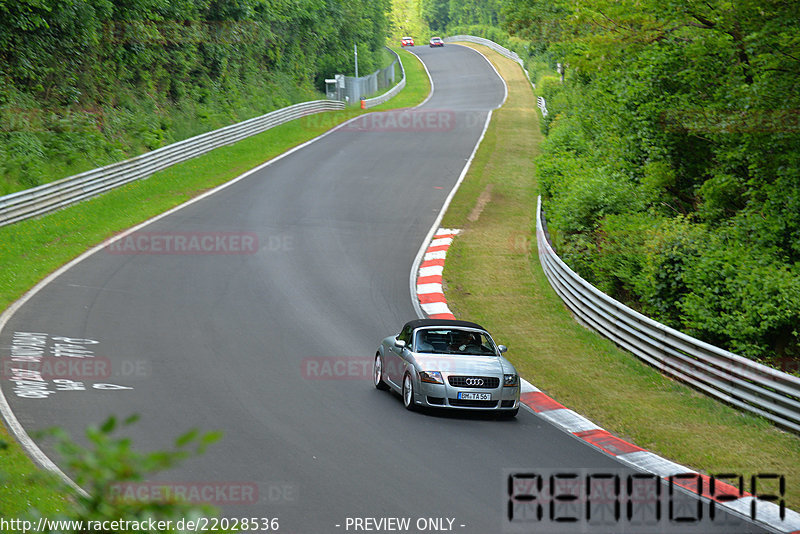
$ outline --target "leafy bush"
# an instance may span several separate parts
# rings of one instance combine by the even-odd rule
[[[174,525],[180,519],[192,520],[202,516],[210,517],[218,513],[212,507],[171,499],[159,501],[121,498],[119,488],[127,484],[142,482],[148,476],[173,467],[183,460],[203,453],[208,446],[219,439],[219,433],[203,433],[193,430],[177,438],[174,450],[143,453],[135,451],[129,438],[114,436],[118,429],[129,426],[138,420],[138,416],[132,416],[121,422],[112,416],[99,426],[91,426],[86,431],[88,446],[80,445],[60,429],[53,429],[45,433],[56,440],[56,450],[62,457],[66,471],[70,473],[73,479],[86,493],[78,493],[58,480],[58,490],[71,496],[61,517],[47,517],[52,520],[90,521],[145,521],[151,519],[155,521],[172,521]],[[34,508],[30,513],[30,518],[36,522],[40,514]]]
[[[63,2],[55,0],[0,2],[0,146],[0,195],[99,166],[301,101],[320,98],[326,77],[354,71],[353,43],[359,43],[359,68],[364,73],[382,67],[389,0],[334,2],[276,0],[272,2],[139,2]]]
[[[701,255],[685,270],[683,279],[688,291],[678,302],[684,325],[692,334],[745,356],[770,362],[785,357],[800,358],[800,334],[797,329],[800,322],[800,268],[788,266],[763,255],[762,249],[754,249],[723,236],[717,236],[707,242]]]
[[[617,295],[622,301],[640,309],[638,296],[646,293],[651,288],[650,281],[647,277],[649,264],[653,259],[642,253],[646,245],[651,241],[659,226],[659,220],[643,213],[634,212],[628,213],[606,215],[600,222],[596,240],[597,252],[593,258],[592,273],[597,287],[606,293]]]
[[[800,42],[788,37],[798,21],[797,11],[784,4],[756,1],[732,6],[714,1],[698,4],[621,3],[607,0],[586,3],[505,1],[506,28],[531,41],[530,49],[567,65],[565,84],[544,76],[537,80],[537,91],[545,96],[550,114],[543,124],[548,137],[536,166],[554,240],[566,261],[589,280],[659,320],[735,352],[764,361],[800,357],[798,349],[800,272],[800,134],[795,111],[800,105],[796,84]]]
[[[693,269],[709,238],[706,226],[692,223],[685,217],[679,216],[658,220],[650,218],[658,225],[649,232],[639,252],[646,260],[643,265],[642,279],[637,288],[645,313],[677,329],[685,328],[682,311],[679,306],[684,298],[692,289],[687,283],[687,271]],[[639,217],[648,217],[645,213]]]

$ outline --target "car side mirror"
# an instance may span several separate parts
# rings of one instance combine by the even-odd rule
[[[406,342],[403,340],[398,340],[396,339],[394,344],[396,348],[397,347],[402,349],[406,347]]]
[[[501,354],[507,352],[508,348],[504,345],[498,345],[497,349]]]

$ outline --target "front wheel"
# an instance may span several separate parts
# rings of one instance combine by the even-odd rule
[[[409,373],[404,376],[403,382],[402,393],[403,403],[406,409],[411,410],[415,409],[414,399],[414,395],[413,382]]]
[[[379,353],[376,353],[373,370],[373,378],[375,387],[379,390],[383,390],[384,391],[389,389],[389,386],[383,381],[382,374],[382,361]]]

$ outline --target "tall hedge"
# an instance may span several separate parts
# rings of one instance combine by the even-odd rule
[[[324,79],[336,73],[353,73],[353,44],[359,44],[359,70],[366,73],[379,68],[386,37],[388,0],[0,0],[0,193],[54,179],[53,172],[94,166],[299,101],[319,97],[317,91],[324,89]]]
[[[547,140],[537,167],[550,225],[566,261],[599,287],[658,319],[698,337],[747,356],[797,371],[800,360],[800,121],[796,110],[800,109],[800,11],[792,2],[706,0],[632,1],[602,0],[505,0],[505,29],[529,41],[531,51],[541,51],[566,66],[566,79],[550,78],[537,85],[548,101]]]

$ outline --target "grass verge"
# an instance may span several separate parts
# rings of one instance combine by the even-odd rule
[[[215,150],[205,155],[162,171],[145,180],[134,182],[98,197],[43,217],[0,228],[0,309],[5,309],[41,280],[62,265],[115,234],[180,204],[205,191],[221,184],[363,112],[355,106],[342,111],[313,115],[277,127],[233,145]],[[7,448],[0,448],[0,517],[20,517],[33,507],[46,516],[52,516],[63,509],[65,496],[55,491],[48,475],[40,472],[4,427],[0,426],[0,445],[6,442]],[[397,50],[406,71],[407,85],[401,93],[388,102],[368,111],[377,111],[414,106],[420,103],[430,92],[429,79],[420,61],[409,52]]]
[[[464,229],[449,250],[444,276],[448,305],[457,317],[483,323],[509,348],[509,356],[525,378],[566,406],[576,410],[610,432],[672,460],[707,474],[733,473],[748,476],[761,473],[778,473],[786,476],[786,504],[800,511],[800,437],[779,430],[765,420],[737,411],[663,375],[599,335],[578,325],[549,285],[539,264],[535,239],[535,212],[537,188],[533,158],[537,155],[541,137],[534,95],[519,65],[484,47],[472,46],[488,56],[510,87],[506,105],[496,111],[468,174],[444,218],[441,226]],[[477,219],[475,210],[480,194],[489,199]],[[761,490],[777,492],[777,486]]]

